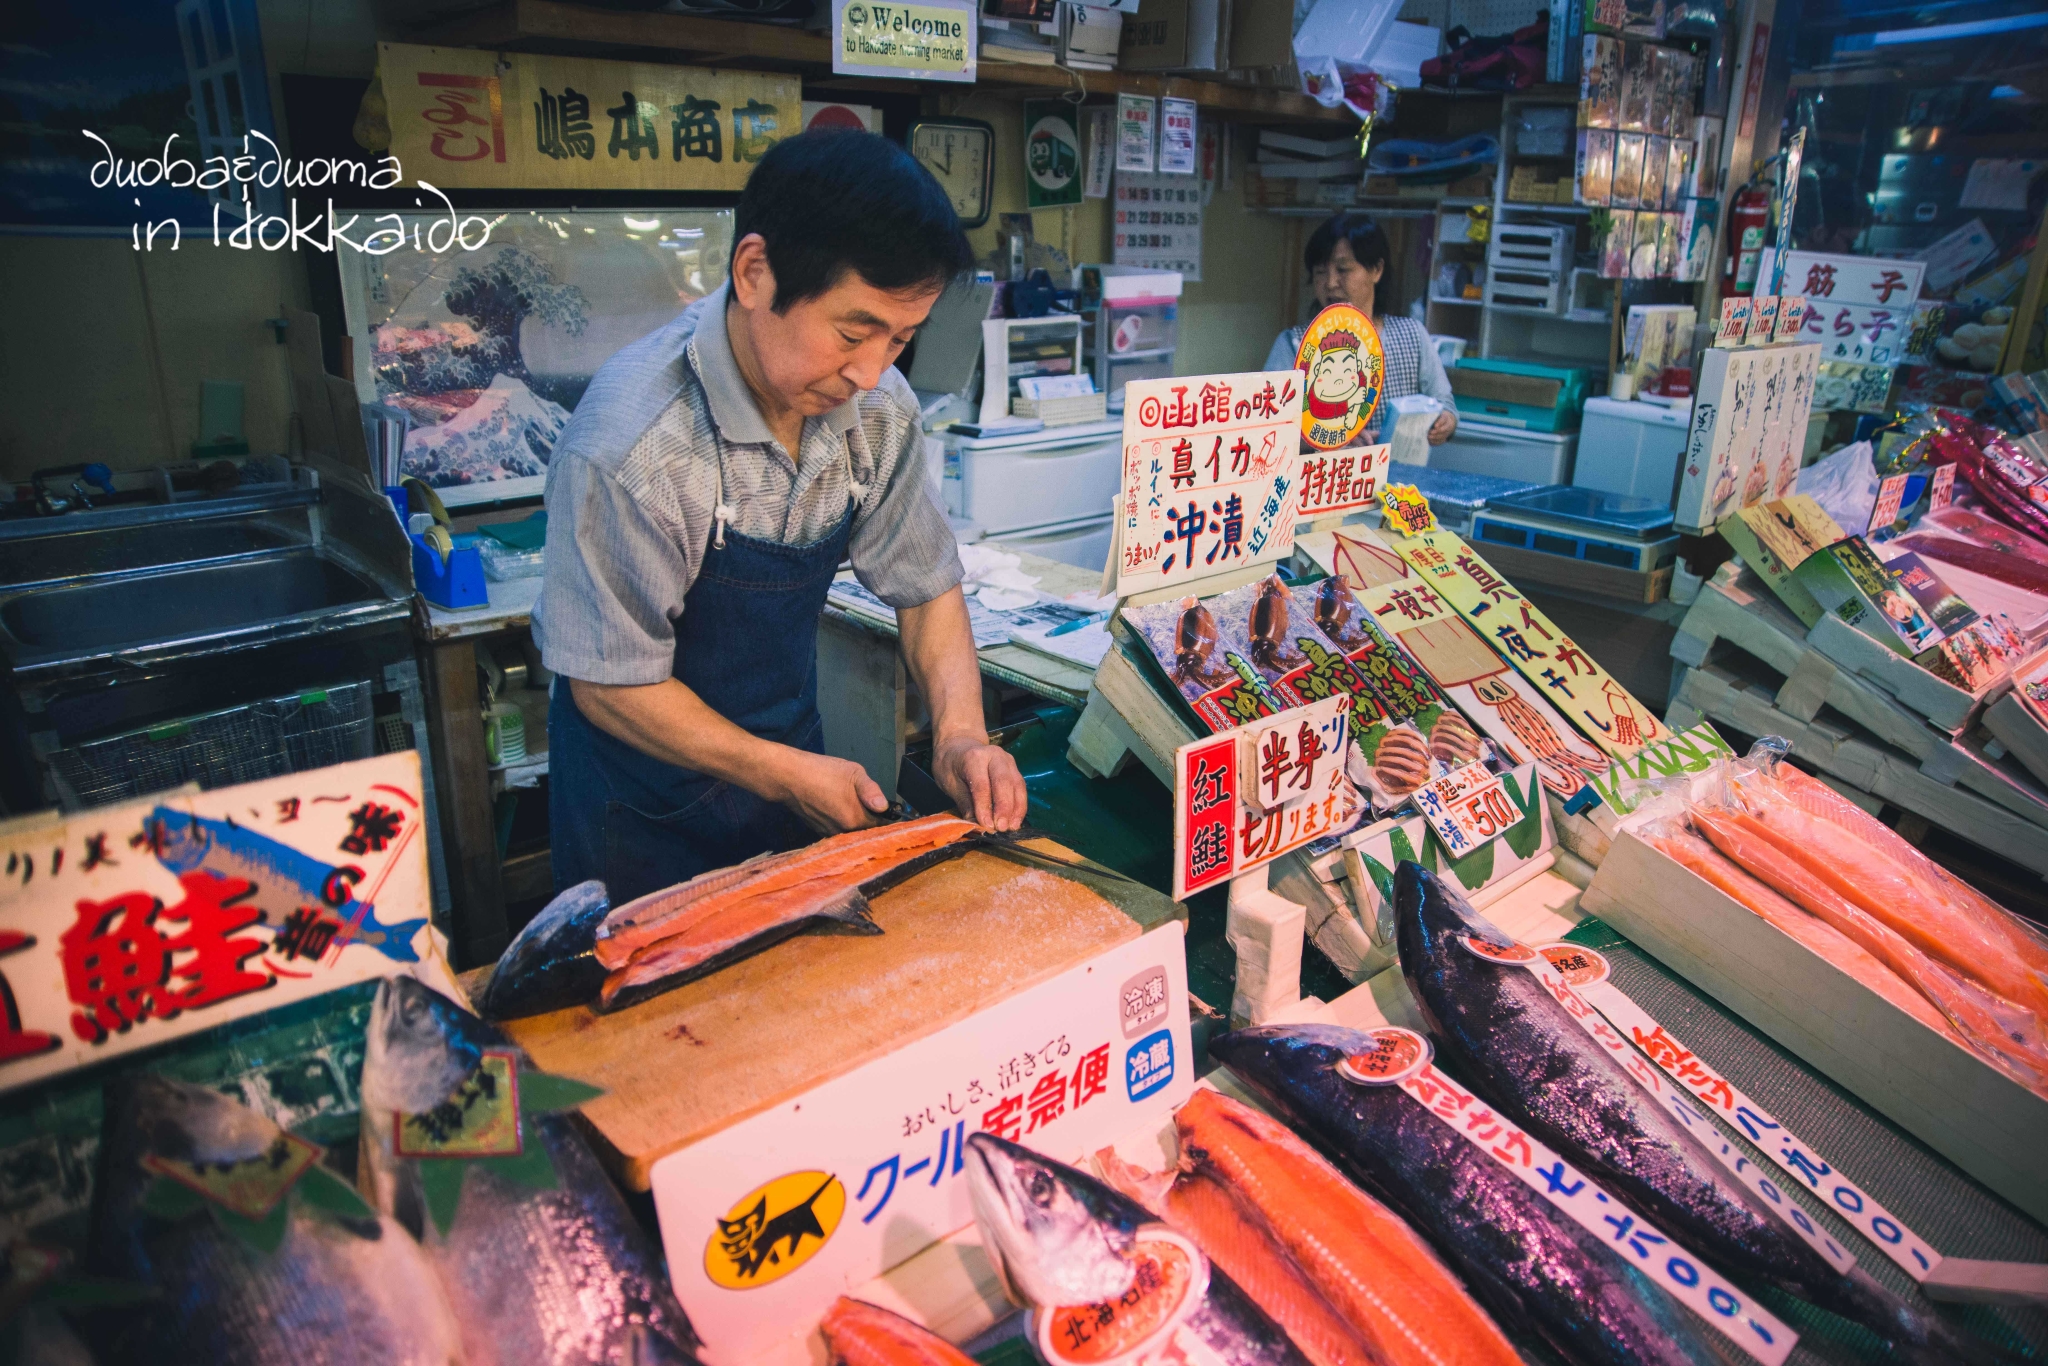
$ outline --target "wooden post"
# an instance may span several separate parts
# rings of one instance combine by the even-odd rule
[[[435,767],[435,783],[450,889],[450,954],[458,970],[493,962],[509,941],[477,679],[475,641],[466,638],[435,644],[429,648],[430,731]]]

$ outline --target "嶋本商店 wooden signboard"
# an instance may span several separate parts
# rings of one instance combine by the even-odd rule
[[[738,190],[770,146],[801,131],[800,80],[794,75],[395,44],[379,44],[379,74],[388,112],[392,154],[399,158],[405,178],[448,188]]]

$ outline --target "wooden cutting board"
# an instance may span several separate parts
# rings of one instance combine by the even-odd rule
[[[607,1090],[581,1110],[613,1175],[631,1190],[647,1190],[652,1164],[683,1146],[1008,997],[1144,932],[1140,923],[1082,883],[976,851],[935,867],[872,899],[880,936],[805,933],[695,982],[607,1017],[579,1007],[507,1023],[504,1027],[544,1071],[575,1077]],[[1035,846],[1061,857],[1073,855],[1046,840]]]

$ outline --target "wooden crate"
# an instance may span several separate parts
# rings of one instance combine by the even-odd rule
[[[2048,1222],[2048,1162],[2043,1162],[2043,1135],[2048,1133],[2048,1100],[2020,1085],[1950,1038],[1917,1020],[1630,832],[1625,822],[1579,903],[1664,964],[2032,1217]]]
[[[1757,735],[1756,725],[1771,725],[1794,741],[1806,737],[1802,755],[1829,772],[1874,792],[1880,766],[1889,766],[1893,783],[1908,799],[1897,802],[1987,847],[2002,821],[1967,829],[1943,817],[1956,788],[2048,831],[2048,795],[2020,765],[1991,756],[1966,728],[1960,735],[1929,720],[1928,710],[1957,715],[1958,700],[1972,698],[1870,640],[1870,647],[1920,677],[1896,693],[1813,647],[1802,624],[1752,572],[1717,574],[1688,611],[1671,646],[1672,657],[1703,678],[1682,677],[1672,696],[1674,709],[1687,686],[1694,690],[1688,708]],[[1726,668],[1725,644],[1739,649],[1783,680],[1771,689],[1745,681]],[[1952,809],[1955,820],[1972,821],[1978,804],[1965,799]],[[1847,732],[1820,716],[1824,707],[1858,729]],[[1926,783],[1904,776],[1915,768]],[[1737,702],[1725,696],[1730,689],[1744,696]]]

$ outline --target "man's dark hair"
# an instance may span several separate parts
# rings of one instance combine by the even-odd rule
[[[749,234],[760,234],[777,285],[772,307],[778,312],[829,291],[849,269],[877,289],[894,292],[943,285],[972,265],[973,256],[950,201],[935,179],[900,145],[864,130],[813,131],[775,143],[752,171],[735,213],[734,248]]]
[[[1370,269],[1376,264],[1386,267],[1390,262],[1391,252],[1387,236],[1378,223],[1368,215],[1339,212],[1319,225],[1304,247],[1304,265],[1311,272],[1329,262],[1339,241],[1349,242],[1353,256],[1362,267]],[[1390,271],[1384,270],[1374,292],[1374,312],[1385,315],[1399,313],[1391,288]]]

